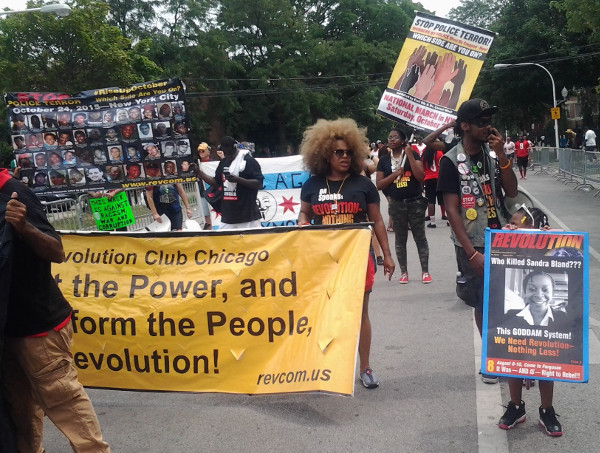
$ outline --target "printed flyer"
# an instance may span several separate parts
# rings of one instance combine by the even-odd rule
[[[514,230],[488,230],[486,232],[484,308],[482,343],[482,373],[504,376],[575,382],[588,382],[588,234],[581,232]]]

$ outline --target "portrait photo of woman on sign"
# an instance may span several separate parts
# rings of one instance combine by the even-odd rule
[[[562,273],[552,274],[538,269],[529,271],[522,269],[508,269],[506,270],[505,315],[514,318],[511,324],[516,322],[520,324],[532,326],[551,326],[558,322],[565,317],[567,310],[568,298],[567,294],[568,276]]]

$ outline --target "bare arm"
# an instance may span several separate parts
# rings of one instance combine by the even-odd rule
[[[484,263],[483,255],[476,253],[476,251],[469,239],[460,214],[459,199],[459,195],[449,192],[445,192],[443,195],[444,203],[446,210],[446,214],[452,228],[457,239],[463,247],[467,257],[472,257],[475,253],[475,257],[469,262],[478,275],[483,275]]]
[[[298,226],[310,224],[311,220],[312,220],[313,214],[312,209],[310,203],[302,201],[299,215],[298,220]]]
[[[26,220],[27,206],[19,201],[17,192],[13,192],[6,206],[5,218],[6,222],[12,225],[19,237],[27,243],[35,252],[38,256],[47,261],[59,263],[63,262],[65,257],[63,246],[61,240],[44,233]]]
[[[388,239],[384,223],[380,211],[379,203],[370,203],[368,206],[368,217],[371,222],[374,222],[374,231],[383,253],[384,257],[384,275],[388,275],[390,281],[395,269],[395,265],[389,247]]]
[[[201,168],[201,164],[199,165],[194,165],[194,169],[198,177],[212,186],[216,186],[217,184],[216,179],[213,177],[203,172]]]
[[[414,157],[415,152],[408,144],[405,150],[406,155],[410,164],[411,170],[416,179],[420,182],[422,182],[424,178],[424,171],[422,161],[417,161]]]
[[[158,223],[162,223],[162,219],[160,215],[158,214],[153,198],[153,189],[152,187],[148,187],[147,189],[146,187],[146,200],[148,204],[148,206],[152,214],[154,220],[158,222]]]
[[[177,191],[183,202],[186,209],[186,211],[188,218],[192,218],[193,213],[192,212],[189,206],[189,202],[187,196],[187,195],[181,183],[177,183],[176,186]]]
[[[444,131],[450,127],[454,127],[456,123],[453,120],[441,126],[437,129],[428,135],[421,141],[428,146],[432,146],[436,150],[440,150],[445,151],[445,143],[437,139]]]
[[[248,179],[230,174],[226,177],[227,181],[236,183],[249,188],[253,189],[258,190],[262,188],[262,182],[257,179]]]

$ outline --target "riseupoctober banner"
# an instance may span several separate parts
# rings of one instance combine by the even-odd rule
[[[339,228],[311,227],[299,229],[282,228],[238,231],[234,234],[205,233],[187,234],[67,234],[63,236],[66,262],[53,266],[53,271],[65,296],[74,308],[72,320],[75,332],[72,351],[81,382],[88,386],[113,389],[261,394],[318,391],[351,395],[353,391],[356,348],[361,317],[364,284],[371,229],[358,225]]]

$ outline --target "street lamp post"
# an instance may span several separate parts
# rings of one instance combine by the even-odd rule
[[[543,69],[550,77],[552,85],[553,107],[555,108],[557,107],[555,82],[552,75],[548,69],[540,64],[531,62],[525,62],[527,63],[504,64],[495,64],[493,68],[498,69],[525,66],[537,66]],[[555,141],[555,145],[558,149],[559,145],[558,120],[554,119]]]
[[[0,16],[5,15],[11,15],[15,14],[31,12],[52,13],[60,17],[68,16],[71,12],[71,8],[65,4],[49,4],[41,7],[15,11],[0,11]]]

